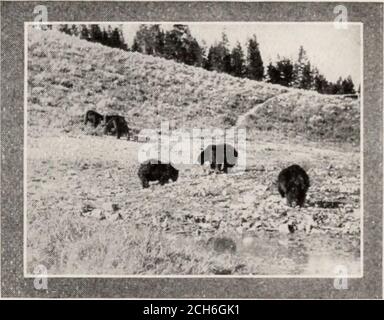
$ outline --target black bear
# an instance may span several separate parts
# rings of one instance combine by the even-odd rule
[[[126,121],[124,117],[117,115],[108,115],[104,116],[104,122],[105,126],[104,130],[104,134],[116,134],[117,139],[119,139],[122,135],[126,134],[129,141],[130,137],[130,130]]]
[[[95,128],[102,122],[103,118],[103,116],[97,112],[93,110],[88,110],[85,115],[84,123],[85,125],[89,122],[91,122]]]
[[[205,162],[209,162],[212,170],[219,171],[226,173],[228,172],[228,168],[234,167],[237,163],[238,153],[236,149],[231,145],[223,143],[225,144],[210,145],[203,150],[199,156],[197,160],[199,164],[203,165]]]
[[[149,188],[149,181],[159,181],[160,185],[163,185],[169,182],[169,179],[171,179],[175,182],[178,178],[178,174],[179,174],[178,170],[174,168],[171,164],[167,163],[162,163],[158,160],[154,159],[151,159],[146,161],[141,164],[138,171],[138,175],[141,181],[143,188]]]
[[[284,169],[279,173],[278,178],[278,190],[281,196],[287,198],[287,204],[292,207],[299,205],[301,208],[304,204],[305,200],[307,191],[310,185],[309,177],[303,168],[296,164],[288,167]]]

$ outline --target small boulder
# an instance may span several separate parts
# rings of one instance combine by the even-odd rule
[[[106,217],[102,210],[100,209],[94,209],[93,211],[92,209],[91,215],[92,217],[100,220],[104,220]]]

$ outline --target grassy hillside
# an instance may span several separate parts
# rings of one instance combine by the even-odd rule
[[[310,91],[298,90],[291,90],[291,91],[272,98],[250,110],[238,118],[237,125],[255,129],[261,131],[266,131],[281,132],[285,135],[292,136],[301,135],[313,140],[320,140],[350,142],[358,144],[360,140],[360,112],[359,101],[341,96],[334,96],[317,94]]]
[[[215,126],[228,127],[240,122],[247,125],[249,129],[275,130],[297,134],[303,134],[312,139],[327,139],[358,142],[359,136],[359,102],[321,95],[312,92],[308,93],[275,85],[238,78],[176,63],[172,61],[110,48],[53,31],[42,31],[30,29],[28,44],[28,103],[30,135],[41,135],[47,128],[54,129],[74,130],[86,110],[93,109],[101,113],[115,112],[126,116],[131,126],[138,129],[159,127],[160,121],[169,120],[174,128]],[[244,121],[244,114],[248,115]]]
[[[176,127],[207,126],[216,126],[220,124],[233,125],[238,114],[242,114],[257,104],[286,91],[286,89],[252,81],[239,79],[226,75],[208,71],[137,53],[132,53],[110,48],[55,32],[33,31],[29,35],[29,58],[28,65],[30,90],[29,105],[32,116],[31,126],[35,124],[33,121],[39,113],[54,115],[55,125],[61,126],[57,119],[66,119],[70,116],[82,115],[84,111],[91,108],[101,112],[118,112],[126,116],[135,126],[147,128],[157,126],[162,120],[173,120]]]

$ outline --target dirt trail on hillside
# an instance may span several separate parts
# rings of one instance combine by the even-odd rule
[[[240,115],[237,120],[236,123],[235,127],[239,128],[240,127],[246,127],[251,126],[254,119],[253,115],[255,115],[258,109],[262,109],[265,105],[270,103],[272,101],[270,100],[275,100],[284,98],[286,96],[290,96],[296,94],[296,92],[292,91],[288,92],[286,92],[269,98],[264,101],[261,103],[257,104],[252,108],[243,114]]]

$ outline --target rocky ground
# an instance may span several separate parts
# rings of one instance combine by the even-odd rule
[[[110,48],[53,31],[41,31],[30,28],[28,32],[27,145],[27,269],[30,274],[37,265],[46,265],[49,274],[64,275],[108,274],[113,275],[326,275],[333,277],[336,266],[344,266],[351,275],[358,275],[360,271],[360,222],[362,218],[360,196],[360,101],[238,78],[140,54]],[[154,183],[147,191],[142,189],[137,174],[138,165],[137,152],[144,144],[103,135],[102,129],[95,130],[81,126],[84,114],[89,108],[101,113],[116,113],[125,117],[134,134],[146,128],[157,130],[163,121],[169,121],[171,130],[190,128],[230,128],[234,126],[247,128],[247,170],[241,174],[208,174],[199,165],[181,166],[179,181],[162,187]],[[281,169],[295,162],[306,169],[312,180],[305,208],[288,208],[280,197],[273,183]]]
[[[325,148],[315,143],[302,144],[269,142],[261,137],[247,141],[247,171],[239,174],[209,174],[197,165],[181,167],[179,181],[163,186],[154,183],[149,189],[143,190],[137,175],[137,152],[141,143],[107,137],[81,135],[75,136],[62,135],[44,138],[28,138],[27,170],[28,206],[28,242],[27,257],[29,272],[33,272],[34,265],[44,263],[51,274],[282,274],[330,274],[337,264],[345,265],[351,273],[359,274],[360,234],[360,152],[338,147]],[[307,170],[311,183],[306,206],[302,208],[288,208],[273,184],[281,168],[297,162]]]

